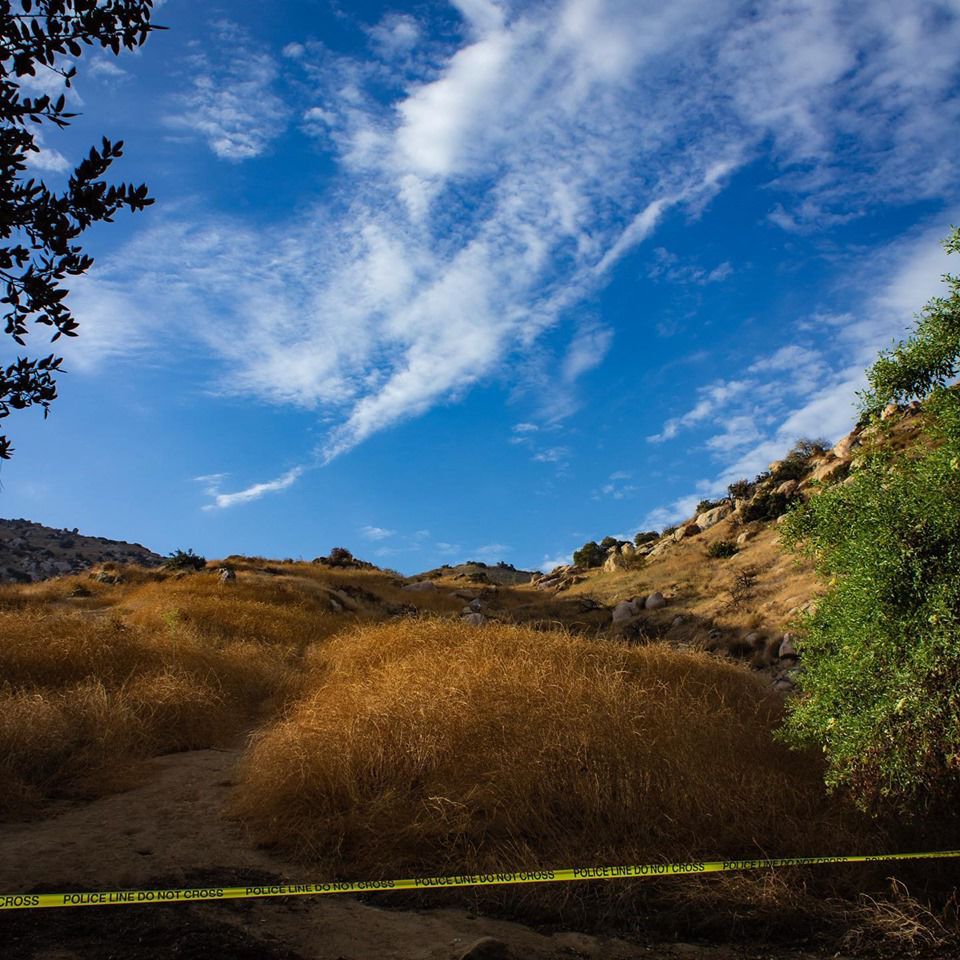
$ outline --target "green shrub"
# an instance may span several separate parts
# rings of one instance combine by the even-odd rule
[[[752,500],[741,509],[741,518],[743,522],[766,521],[774,520],[786,513],[795,497],[790,497],[783,493],[779,493],[772,490],[763,490],[754,496]]]
[[[168,569],[175,570],[201,570],[205,568],[206,564],[206,559],[202,556],[195,554],[190,547],[185,551],[179,549],[169,555],[164,561],[163,566]]]
[[[639,547],[659,539],[660,534],[656,531],[643,531],[635,534],[633,541],[635,546]]]
[[[722,500],[715,500],[705,499],[700,501],[697,505],[695,512],[698,515],[713,509],[721,504]]]
[[[730,484],[727,489],[731,498],[736,499],[746,499],[752,495],[754,488],[754,483],[745,479],[741,479]]]
[[[960,279],[947,276],[951,296],[930,301],[909,340],[881,357],[867,374],[871,389],[861,397],[866,411],[874,414],[892,400],[927,397],[926,437],[908,454],[871,453],[848,484],[829,487],[787,517],[784,541],[811,556],[830,587],[801,625],[804,672],[799,680],[803,695],[792,701],[783,735],[793,744],[819,744],[826,759],[828,785],[846,790],[865,808],[917,815],[930,807],[960,802],[960,395],[945,385],[956,376],[960,350]],[[960,231],[946,245],[951,252],[960,252]]]
[[[590,568],[600,566],[603,564],[606,558],[606,552],[594,541],[589,541],[582,546],[579,550],[575,551],[572,558],[575,565]]]
[[[733,557],[738,551],[738,547],[734,542],[727,540],[720,540],[710,544],[706,551],[708,556],[715,559],[726,558]]]

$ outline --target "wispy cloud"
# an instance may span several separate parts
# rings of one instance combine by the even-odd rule
[[[814,314],[800,326],[805,341],[786,345],[748,365],[733,391],[726,382],[705,389],[703,399],[684,417],[668,422],[663,432],[675,436],[682,426],[706,428],[704,444],[717,458],[720,467],[712,479],[700,480],[697,490],[651,512],[643,523],[664,524],[688,517],[700,497],[720,495],[731,481],[754,476],[783,454],[800,437],[823,437],[833,441],[849,430],[856,417],[855,393],[865,385],[864,371],[879,351],[901,336],[924,303],[943,289],[938,278],[952,266],[938,243],[945,229],[940,225],[912,234],[887,249],[876,252],[871,262],[846,278],[847,285],[862,293],[862,305],[857,312],[842,315]],[[877,289],[876,276],[888,277]]]
[[[957,175],[949,140],[960,110],[953,94],[960,24],[947,5],[931,3],[929,16],[914,15],[892,0],[852,5],[764,0],[749,17],[735,0],[638,5],[610,0],[562,0],[516,12],[491,0],[457,0],[466,35],[461,44],[397,58],[399,47],[417,48],[414,21],[400,17],[385,21],[370,36],[381,61],[338,57],[315,42],[293,43],[276,60],[231,24],[221,24],[215,51],[196,55],[190,86],[171,118],[172,126],[204,138],[216,155],[235,162],[262,154],[285,127],[287,107],[280,95],[280,69],[297,72],[309,94],[298,104],[337,163],[329,202],[306,207],[297,220],[253,229],[238,221],[199,216],[154,225],[100,273],[108,294],[88,294],[88,304],[129,304],[140,337],[181,314],[219,365],[219,389],[265,402],[319,408],[335,419],[317,454],[326,463],[377,433],[509,368],[607,279],[612,268],[674,215],[695,218],[740,167],[774,144],[771,158],[785,172],[778,185],[798,198],[783,209],[796,223],[856,214],[869,200],[905,192],[929,196]],[[598,363],[611,343],[608,329],[581,326],[558,363],[557,382],[567,383]],[[657,440],[708,419],[722,401],[707,391],[694,409],[666,423]],[[250,499],[286,486],[279,480],[253,486]],[[694,282],[722,279],[725,261]],[[560,389],[559,417],[576,406]],[[98,324],[93,311],[78,312],[85,323]]]
[[[207,493],[212,497],[212,501],[204,506],[204,510],[223,509],[255,501],[269,494],[281,492],[290,488],[303,474],[304,468],[297,465],[272,481],[256,483],[238,491],[227,493],[220,492],[220,484],[225,476],[223,473],[200,479],[207,481]]]
[[[191,58],[190,66],[192,73],[188,90],[179,96],[175,108],[166,117],[167,124],[173,129],[193,134],[204,139],[213,153],[222,159],[237,162],[260,156],[283,130],[287,121],[288,107],[272,88],[278,76],[277,64],[265,50],[259,47],[245,31],[229,20],[216,24],[214,41]],[[101,75],[106,75],[107,66],[100,66]]]
[[[360,529],[361,535],[366,539],[373,541],[381,541],[394,537],[397,531],[375,526],[367,525]]]

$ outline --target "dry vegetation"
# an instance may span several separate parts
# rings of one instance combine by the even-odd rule
[[[476,628],[458,622],[410,618],[349,631],[310,651],[303,694],[278,721],[255,736],[243,773],[237,808],[263,842],[289,845],[319,863],[321,873],[350,879],[589,864],[811,854],[862,846],[869,839],[825,798],[817,759],[789,753],[769,735],[781,708],[754,676],[705,654],[679,652],[661,644],[639,647],[505,625]],[[547,886],[485,894],[524,911],[588,913],[594,921],[632,916],[646,885],[603,884],[573,892]],[[783,889],[771,897],[770,877],[706,883],[677,881],[671,895],[694,898],[702,912],[707,890],[738,900],[741,911],[783,903]]]
[[[237,742],[253,730],[234,806],[255,837],[310,859],[317,875],[363,878],[605,863],[858,852],[885,846],[877,828],[864,825],[824,794],[819,757],[789,752],[771,738],[782,707],[763,676],[675,639],[672,618],[682,611],[691,643],[709,617],[728,617],[729,630],[747,629],[765,602],[781,608],[797,584],[774,556],[774,531],[762,532],[741,555],[690,567],[691,554],[723,531],[712,531],[639,570],[596,577],[556,597],[529,587],[500,588],[439,580],[435,592],[405,592],[403,581],[386,572],[229,558],[238,579],[222,584],[213,569],[187,574],[125,567],[117,584],[76,576],[0,590],[0,818],[43,816],[45,801],[111,792],[136,781],[141,760],[161,753]],[[844,915],[858,889],[879,890],[885,874],[881,867],[810,873],[800,871],[577,885],[538,885],[443,893],[528,918],[560,918],[569,923],[629,926],[646,910],[644,923],[688,934],[790,930]],[[848,935],[864,945],[952,937],[951,917],[934,920],[919,900],[880,897],[856,907]],[[673,644],[612,638],[609,608],[591,609],[590,594],[607,602],[653,588],[671,594],[671,605],[651,616],[650,625]],[[734,610],[727,596],[709,596],[752,564],[762,571],[750,597]],[[457,619],[468,595],[479,594],[490,621],[476,628]],[[827,902],[835,894],[848,898],[843,909]]]

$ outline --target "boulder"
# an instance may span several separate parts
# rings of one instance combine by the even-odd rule
[[[684,539],[694,536],[701,532],[701,529],[696,522],[688,522],[679,526],[673,535],[674,542],[679,542]]]
[[[809,482],[816,482],[825,483],[840,478],[841,473],[849,469],[849,460],[843,459],[827,459],[813,470],[808,479]]]
[[[481,625],[486,622],[486,618],[483,614],[475,612],[465,614],[461,618],[461,620],[466,623],[477,626]]]
[[[621,556],[628,559],[633,557],[636,552],[636,548],[631,543],[625,543],[621,545],[620,552]]]
[[[840,459],[849,459],[855,446],[859,445],[860,434],[858,430],[854,430],[835,444],[831,451],[833,457]]]
[[[779,659],[789,659],[796,660],[799,656],[792,633],[784,633],[778,652]]]
[[[766,645],[766,637],[761,633],[756,631],[752,631],[745,636],[744,641],[756,650],[762,650]]]
[[[659,591],[655,591],[645,598],[644,609],[651,610],[659,609],[667,605],[667,601]]]
[[[753,538],[754,534],[752,531],[745,531],[736,537],[736,542],[737,546],[742,546],[748,542],[749,540]]]
[[[470,612],[473,612],[477,613],[481,612],[482,607],[482,603],[480,598],[475,598],[468,604]]]
[[[775,493],[789,497],[794,495],[799,485],[797,480],[792,479],[783,482],[775,489]]]
[[[427,580],[425,581],[420,581],[406,585],[402,589],[406,591],[417,592],[436,592],[438,589],[434,582]]]
[[[612,613],[612,622],[615,624],[629,620],[636,616],[640,613],[643,601],[643,600],[622,601],[616,604]]]
[[[698,515],[695,519],[695,524],[702,530],[707,530],[728,516],[733,512],[733,505],[730,503],[723,503]]]
[[[783,465],[783,460],[775,460],[768,465],[768,472],[771,474],[775,474]]]
[[[896,415],[900,412],[900,406],[895,402],[891,402],[885,407],[881,413],[880,418],[883,421],[887,420]]]
[[[624,569],[627,565],[627,558],[618,552],[611,552],[603,564],[603,568],[604,572],[613,572],[617,570]]]
[[[776,691],[786,694],[792,692],[795,688],[795,683],[789,676],[785,675],[775,679],[773,686]]]

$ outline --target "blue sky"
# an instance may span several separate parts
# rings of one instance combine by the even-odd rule
[[[82,115],[67,132],[47,131],[37,170],[54,186],[102,134],[127,142],[115,177],[148,183],[158,202],[145,213],[91,230],[86,244],[97,264],[70,288],[81,336],[63,347],[68,371],[48,420],[29,410],[6,421],[17,452],[2,472],[2,514],[143,543],[163,553],[188,545],[212,558],[234,552],[311,558],[337,545],[406,573],[471,558],[549,568],[587,539],[666,525],[739,477],[754,475],[801,435],[838,437],[849,429],[864,366],[905,329],[950,265],[937,243],[960,218],[960,2],[907,0],[773,2],[590,0],[532,3],[462,0],[393,4],[300,0],[200,4],[166,0],[154,18],[168,27],[135,55],[81,57],[72,103]]]

